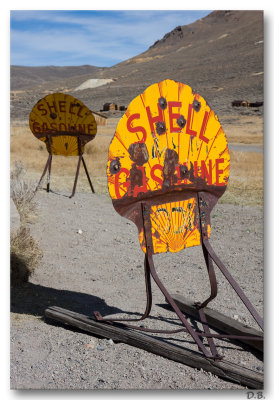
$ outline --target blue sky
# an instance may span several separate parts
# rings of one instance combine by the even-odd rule
[[[148,49],[154,42],[179,25],[186,25],[209,14],[210,10],[96,10],[92,11],[74,10],[10,10],[10,65],[34,66],[55,65],[59,66],[78,65],[88,64],[98,66],[111,66],[136,55]]]

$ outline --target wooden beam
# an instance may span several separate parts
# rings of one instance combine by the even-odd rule
[[[227,334],[236,335],[254,336],[258,336],[263,338],[263,332],[252,328],[245,325],[240,322],[235,320],[220,313],[208,307],[205,307],[204,310],[208,323],[211,327],[215,328]],[[199,316],[198,311],[192,302],[191,302],[181,294],[171,294],[172,297],[182,312],[183,312],[199,320]],[[263,340],[261,341],[249,339],[236,339],[238,340],[262,352],[263,352],[264,343]]]
[[[146,334],[138,332],[117,324],[113,325],[106,323],[97,321],[87,316],[57,307],[50,307],[44,311],[46,317],[77,328],[98,336],[106,338],[110,338],[115,341],[122,342],[130,345],[187,365],[191,367],[205,370],[220,377],[244,386],[248,388],[259,389],[263,389],[263,374],[259,373],[224,360],[220,361],[211,360],[206,358],[200,353],[168,343],[159,338],[152,337]]]

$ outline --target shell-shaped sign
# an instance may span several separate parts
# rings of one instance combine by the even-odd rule
[[[119,123],[109,148],[109,157],[107,171],[109,192],[116,210],[121,214],[134,221],[138,227],[141,246],[145,252],[144,234],[140,218],[140,202],[150,202],[150,223],[152,235],[153,252],[178,251],[184,248],[200,244],[200,231],[198,213],[197,192],[206,192],[213,198],[217,200],[224,192],[228,183],[230,158],[225,134],[215,113],[201,96],[193,91],[188,85],[170,80],[166,80],[152,85],[132,101]],[[210,235],[210,223],[206,230]]]
[[[75,156],[79,155],[79,144],[83,154],[85,144],[95,137],[97,130],[97,125],[94,117],[91,111],[79,100],[69,95],[61,93],[54,93],[46,96],[38,101],[31,111],[29,118],[29,122],[30,128],[35,137],[45,142],[48,150],[52,155]]]

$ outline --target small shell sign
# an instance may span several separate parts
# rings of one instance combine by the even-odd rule
[[[38,101],[31,111],[29,118],[29,123],[32,133],[40,140],[46,142],[47,148],[50,153],[55,155],[74,156],[79,155],[79,138],[82,154],[84,151],[84,145],[95,137],[97,130],[97,125],[94,117],[91,111],[79,100],[69,95],[60,93],[54,93],[47,96]],[[50,144],[49,142],[48,138],[50,138]]]
[[[121,214],[134,221],[138,227],[141,246],[145,252],[143,228],[139,221],[140,215],[140,202],[150,202],[150,221],[152,236],[153,253],[159,253],[169,251],[175,252],[183,248],[200,244],[200,231],[198,215],[197,193],[203,191],[217,199],[224,193],[228,182],[230,157],[225,134],[216,115],[202,97],[185,84],[170,80],[166,80],[152,85],[132,101],[119,123],[109,148],[109,157],[107,171],[109,192],[116,210]],[[210,235],[210,223],[206,228]]]

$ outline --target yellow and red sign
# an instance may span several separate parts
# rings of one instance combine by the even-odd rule
[[[135,201],[141,201],[168,193],[183,191],[190,192],[206,191],[218,197],[222,195],[228,182],[230,158],[225,134],[216,115],[203,98],[196,93],[187,85],[170,80],[166,80],[159,83],[153,84],[131,102],[126,112],[119,123],[109,148],[109,156],[107,172],[109,193],[118,210],[118,204]],[[154,253],[158,253],[166,251],[178,251],[182,248],[200,244],[199,221],[196,221],[197,199],[193,197],[186,200],[171,201],[151,208],[151,223]],[[139,233],[141,246],[145,250],[142,229]]]
[[[97,130],[97,125],[94,117],[91,111],[79,100],[69,95],[60,93],[55,93],[46,96],[37,102],[30,113],[29,120],[30,129],[35,136],[46,143],[48,151],[55,155],[74,156],[79,155],[79,138],[81,138],[80,144],[82,154],[84,151],[84,145],[95,137]]]

